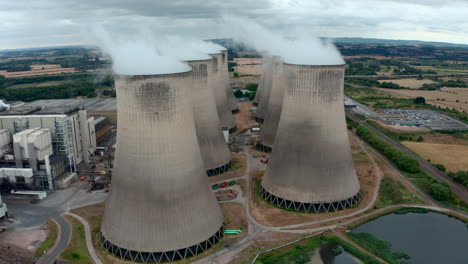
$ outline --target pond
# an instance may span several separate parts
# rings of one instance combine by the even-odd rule
[[[410,255],[410,262],[414,264],[448,263],[459,264],[468,263],[468,229],[465,223],[455,218],[442,214],[429,212],[431,213],[424,213],[390,214],[376,219],[357,227],[353,232],[358,233],[362,232],[371,234],[380,239],[390,242],[392,246],[392,251],[397,251],[404,252]]]

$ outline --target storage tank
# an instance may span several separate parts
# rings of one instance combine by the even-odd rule
[[[192,68],[193,86],[191,93],[195,125],[198,141],[208,177],[228,171],[231,166],[232,157],[227,145],[222,131],[220,130],[221,124],[217,113],[213,87],[209,85],[209,77],[214,73],[213,68],[213,58],[206,55],[208,58],[201,57],[187,61]]]
[[[107,200],[102,224],[100,241],[103,247],[116,256],[138,262],[163,262],[186,258],[205,251],[219,241],[223,235],[223,216],[208,182],[196,135],[193,113],[189,92],[192,87],[192,71],[150,75],[125,76],[121,75],[115,77],[116,82],[118,127],[117,134],[117,145],[111,190]]]
[[[222,73],[223,80],[225,84],[226,93],[229,105],[231,110],[233,114],[239,112],[238,103],[237,105],[237,100],[234,95],[233,90],[231,87],[227,60],[228,62],[228,51],[226,50],[222,50],[224,59],[221,73]]]
[[[285,83],[283,71],[283,63],[280,57],[276,56],[273,56],[272,59],[271,75],[272,81],[269,99],[265,112],[264,116],[264,120],[260,134],[258,143],[257,148],[264,152],[271,153],[276,133],[280,118],[282,106],[284,91]]]
[[[232,115],[232,109],[227,97],[226,86],[226,79],[225,75],[228,70],[226,64],[227,59],[225,53],[221,51],[209,54],[209,55],[213,57],[213,77],[209,79],[209,83],[215,93],[215,97],[218,114],[220,119],[222,128],[227,128],[231,134],[233,132],[237,129],[236,124]]]
[[[343,103],[343,89],[345,65],[316,66],[304,65],[284,64],[285,78],[286,83],[281,115],[269,164],[262,181],[262,194],[266,200],[280,207],[305,212],[325,212],[336,211],[357,204],[361,197],[359,183],[354,166],[347,133]]]
[[[259,99],[257,108],[254,117],[255,120],[260,123],[263,123],[265,114],[267,110],[271,87],[272,81],[272,57],[269,55],[264,55],[263,58],[262,73],[260,81],[259,88],[262,92],[261,91],[261,96]]]

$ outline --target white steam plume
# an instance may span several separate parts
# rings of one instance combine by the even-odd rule
[[[235,39],[255,49],[260,52],[282,57],[286,63],[306,65],[340,65],[345,63],[338,50],[331,41],[323,40],[319,38],[304,34],[289,39],[262,26],[250,19],[233,16],[224,16],[224,28],[229,28]]]
[[[193,38],[183,38],[179,36],[167,36],[160,41],[155,43],[156,49],[159,54],[169,56],[175,57],[180,60],[186,61],[193,60],[205,60],[212,58],[208,54],[218,53],[222,50],[225,50],[225,48],[221,46],[214,43]]]
[[[158,41],[152,37],[141,33],[130,36],[126,35],[125,38],[114,36],[101,27],[96,27],[90,32],[93,38],[92,42],[98,46],[106,53],[112,57],[113,63],[113,70],[116,74],[125,75],[142,75],[165,74],[190,71],[190,67],[179,59],[173,56],[165,54],[159,54],[154,47],[154,43]]]

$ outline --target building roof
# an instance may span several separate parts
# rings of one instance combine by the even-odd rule
[[[90,99],[57,99],[39,100],[27,103],[21,106],[11,108],[11,109],[6,111],[0,112],[0,115],[36,115],[59,114],[67,114],[77,110],[77,109],[82,108],[89,111],[116,111],[117,107],[115,98],[94,98]]]

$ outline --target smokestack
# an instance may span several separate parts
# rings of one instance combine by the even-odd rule
[[[191,94],[195,125],[198,141],[205,166],[206,171],[209,176],[217,175],[226,171],[230,168],[232,159],[231,154],[228,148],[222,131],[220,130],[221,124],[217,113],[214,92],[209,84],[209,78],[214,77],[213,66],[213,57],[208,59],[198,60],[191,60],[187,63],[192,67],[193,83],[193,87],[191,90]]]
[[[260,98],[262,97],[263,91],[263,87],[262,82],[263,74],[264,70],[263,69],[265,61],[264,57],[263,59],[262,57],[262,73],[256,94],[255,99],[254,97],[253,104],[254,106],[258,106],[259,104]]]
[[[260,150],[268,153],[272,151],[274,141],[280,118],[283,100],[285,83],[283,69],[283,63],[281,58],[277,56],[273,56],[272,61],[271,74],[272,82],[269,99],[266,109],[264,117],[264,122],[261,129],[257,146]]]
[[[224,69],[227,69],[221,72],[223,76],[223,80],[225,83],[226,92],[228,101],[231,111],[233,114],[239,112],[239,108],[238,107],[236,97],[235,99],[234,94],[230,84],[230,80],[229,76],[228,67],[227,60],[228,62],[228,51],[226,50],[222,50],[224,57],[226,58],[224,62]]]
[[[361,198],[359,183],[354,167],[347,133],[343,103],[343,89],[345,65],[314,66],[304,65],[284,64],[286,83],[281,114],[270,162],[265,175],[262,180],[262,194],[266,200],[280,207],[305,212],[327,212],[340,210],[357,204]]]
[[[254,118],[258,123],[263,123],[265,114],[266,113],[269,99],[272,82],[272,67],[273,61],[271,55],[264,55],[263,58],[262,73],[259,86],[262,92],[261,96],[258,102],[258,106],[255,113]]]
[[[192,72],[180,72],[152,75],[116,76],[118,129],[117,134],[117,148],[115,156],[115,166],[110,193],[107,199],[101,231],[102,235],[100,241],[103,247],[116,256],[138,262],[163,262],[186,258],[203,252],[218,242],[223,235],[223,216],[208,182],[197,139],[189,91],[192,87]]]
[[[213,58],[213,67],[214,71],[213,78],[210,78],[210,85],[211,85],[215,95],[217,109],[219,118],[220,118],[222,128],[227,128],[231,134],[237,129],[236,124],[234,120],[229,102],[227,97],[226,86],[226,78],[225,74],[228,73],[227,66],[226,67],[227,59],[226,54],[220,50],[219,53],[210,54]]]

